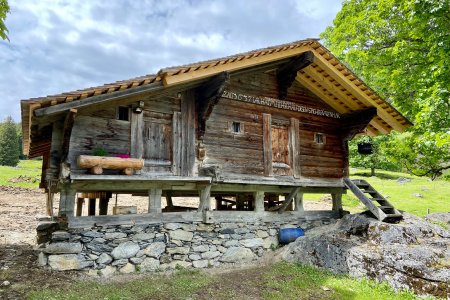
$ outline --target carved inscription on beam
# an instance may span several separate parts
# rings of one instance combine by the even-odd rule
[[[225,88],[229,81],[230,77],[229,72],[223,72],[213,77],[197,89],[197,97],[196,102],[198,115],[199,127],[198,129],[199,137],[203,136],[205,131],[206,121],[209,117],[214,107],[218,102]]]
[[[313,63],[314,55],[311,51],[307,51],[296,57],[291,60],[284,65],[279,68],[277,72],[277,78],[279,94],[279,99],[285,99],[287,95],[288,90],[291,86],[295,79],[298,71],[308,66]]]

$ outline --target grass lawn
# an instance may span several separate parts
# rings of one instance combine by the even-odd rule
[[[352,279],[345,276],[338,276],[310,267],[302,266],[283,262],[270,266],[228,272],[220,274],[193,270],[180,270],[170,276],[161,274],[130,281],[117,279],[114,283],[82,282],[75,283],[69,287],[60,289],[46,289],[32,292],[28,295],[29,299],[209,299],[356,299],[417,299],[411,292],[395,292],[385,284],[378,284],[372,281]]]
[[[41,172],[42,161],[32,160],[21,160],[18,165],[19,166],[14,167],[0,166],[0,186],[8,186],[28,188],[38,188],[40,180]]]

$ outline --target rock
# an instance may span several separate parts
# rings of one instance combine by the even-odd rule
[[[193,261],[192,265],[193,265],[194,268],[207,268],[208,266],[208,260],[196,260],[198,261]]]
[[[221,229],[219,232],[222,234],[233,234],[235,233],[235,229],[231,228],[223,228],[225,229]]]
[[[130,258],[136,255],[140,248],[136,243],[129,241],[127,242],[121,243],[121,244],[112,250],[111,255],[114,259],[121,259]]]
[[[52,233],[52,241],[56,242],[59,241],[66,241],[70,239],[70,233],[66,231],[56,231]]]
[[[107,232],[109,233],[105,233],[104,238],[109,240],[113,240],[127,237],[127,234],[122,232]]]
[[[109,255],[105,253],[103,253],[97,258],[96,262],[99,264],[103,264],[106,265],[111,263],[113,260],[113,258]]]
[[[110,266],[109,265],[104,268],[99,270],[98,272],[99,274],[100,275],[104,277],[109,277],[113,275],[116,271],[116,267]]]
[[[280,255],[288,261],[314,265],[325,268],[335,273],[343,273],[355,277],[367,276],[378,281],[386,281],[395,289],[409,289],[419,294],[429,293],[435,296],[445,298],[450,291],[447,283],[450,282],[450,269],[448,263],[450,256],[450,240],[445,236],[450,236],[449,232],[428,223],[421,218],[403,213],[404,220],[397,224],[390,224],[377,221],[362,214],[352,215],[346,215],[337,224],[311,229],[303,238],[299,239],[283,248]]]
[[[172,231],[169,232],[169,234],[170,238],[175,240],[186,241],[192,241],[193,235],[193,233],[191,232],[180,229]]]
[[[143,249],[139,250],[136,254],[135,257],[139,258],[145,256],[145,253]]]
[[[277,230],[275,229],[269,229],[269,234],[270,236],[274,236],[277,235]]]
[[[399,177],[397,180],[397,182],[402,184],[404,183],[411,182],[411,179],[406,178],[402,177]]]
[[[82,236],[87,237],[94,238],[103,237],[103,234],[99,232],[95,231],[86,231],[81,233]]]
[[[182,227],[182,224],[180,223],[168,223],[164,225],[164,228],[168,230],[176,230]]]
[[[162,255],[161,254],[165,252],[166,248],[166,244],[162,242],[157,242],[150,244],[144,251],[145,255],[151,257],[158,258]]]
[[[226,262],[233,263],[239,262],[250,261],[256,258],[255,254],[249,249],[248,248],[240,247],[231,247],[227,249],[227,250],[219,260],[222,262]]]
[[[161,267],[165,269],[175,269],[184,268],[188,268],[192,266],[192,264],[191,262],[183,261],[174,261],[168,264],[162,265]]]
[[[227,241],[226,241],[223,243],[224,247],[228,247],[237,246],[239,245],[239,242],[236,240],[229,240]]]
[[[44,253],[51,254],[77,254],[81,252],[82,250],[82,244],[79,242],[55,242],[57,243],[52,243],[42,250]]]
[[[153,233],[137,233],[139,234],[135,234],[132,238],[133,241],[150,240],[154,238],[155,236],[155,234]]]
[[[197,226],[194,224],[182,224],[181,228],[186,231],[195,231]]]
[[[10,281],[6,280],[2,282],[2,286],[9,286],[11,284]]]
[[[204,259],[212,259],[217,257],[221,255],[222,254],[218,251],[207,251],[209,252],[205,252],[201,254],[201,257]]]
[[[195,252],[206,252],[210,250],[208,245],[200,245],[192,247],[192,250]]]
[[[190,256],[189,254],[189,259],[193,261],[200,260],[201,258],[201,256],[197,254],[191,254]]]
[[[85,244],[85,247],[90,250],[94,252],[102,253],[103,252],[111,252],[113,248],[113,247],[105,243],[100,243],[90,242]]]
[[[277,237],[275,236],[269,236],[263,240],[263,248],[266,249],[274,249],[278,247],[279,246],[279,242]]]
[[[54,270],[60,271],[73,270],[78,270],[82,268],[82,265],[78,255],[74,254],[63,254],[61,255],[49,255],[48,258],[48,263],[50,267]]]
[[[173,248],[167,248],[166,251],[169,254],[188,254],[190,248],[188,247],[175,247]]]
[[[256,232],[256,236],[260,238],[265,238],[269,236],[270,235],[266,232],[268,231],[259,230]]]
[[[450,225],[450,212],[435,212],[437,213],[432,213],[427,215],[426,218],[429,222],[437,222]]]
[[[145,272],[157,270],[159,267],[160,269],[160,261],[156,259],[152,258],[145,258],[141,264],[140,263],[140,267],[141,271]]]
[[[133,257],[128,260],[135,265],[141,264],[145,258],[144,257],[136,258],[138,257]]]
[[[240,240],[240,244],[243,246],[248,248],[261,247],[264,245],[263,239],[261,238],[254,238],[250,239],[246,239]]]
[[[42,252],[39,252],[38,257],[38,265],[41,266],[46,266],[48,262],[48,256]]]
[[[128,259],[117,259],[119,260],[115,260],[110,264],[113,266],[118,266],[120,267],[126,265],[128,263]]]
[[[55,221],[40,221],[36,228],[37,231],[53,230],[57,228],[58,227],[58,223]]]
[[[127,263],[127,264],[119,269],[119,272],[125,274],[133,273],[136,272],[136,268],[135,265],[131,264],[132,263]]]
[[[247,228],[236,228],[234,231],[235,234],[244,234],[249,232],[249,229]]]
[[[412,196],[415,197],[419,198],[423,198],[423,195],[419,193],[413,193]]]
[[[211,224],[209,224],[199,223],[197,226],[197,231],[202,232],[210,232],[214,230],[215,229],[215,225]]]

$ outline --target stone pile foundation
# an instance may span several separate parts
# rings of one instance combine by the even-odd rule
[[[299,227],[307,230],[319,226],[329,224],[335,220],[322,220],[320,221],[305,221],[294,223],[218,223],[214,224],[196,223],[170,223],[154,225],[130,225],[100,226],[87,229],[70,229],[66,231],[57,230],[51,234],[51,241],[40,245],[39,250],[39,263],[54,270],[84,270],[90,273],[107,276],[117,272],[122,273],[144,272],[173,269],[178,267],[189,268],[201,268],[216,267],[221,265],[253,261],[278,247],[278,232],[280,228]]]

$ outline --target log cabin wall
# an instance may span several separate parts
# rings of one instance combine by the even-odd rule
[[[214,108],[206,124],[206,131],[203,137],[203,146],[205,150],[205,156],[201,167],[217,167],[225,178],[240,175],[285,175],[297,177],[342,178],[345,164],[344,157],[343,141],[339,133],[339,119],[281,109],[229,99],[222,97]],[[275,73],[264,73],[260,72],[236,76],[232,76],[226,90],[238,94],[278,98],[278,89]],[[286,100],[308,107],[335,111],[298,83],[296,81],[289,90]]]

